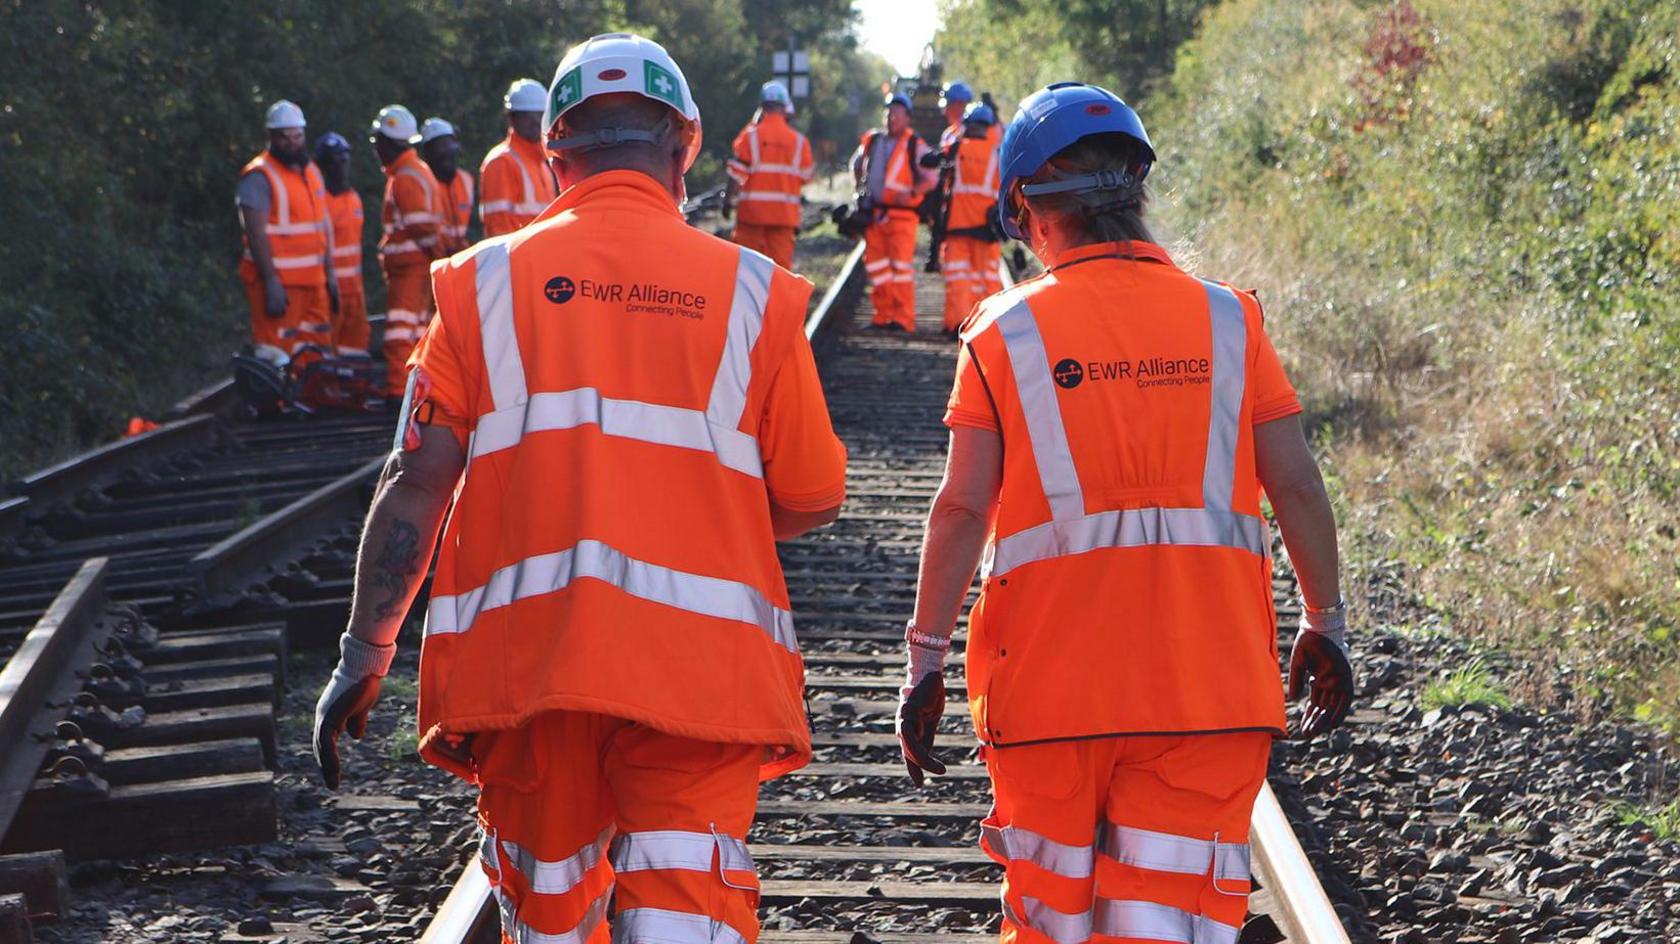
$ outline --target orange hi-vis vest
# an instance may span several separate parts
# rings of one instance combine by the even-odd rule
[[[908,129],[894,137],[890,158],[884,176],[882,200],[891,211],[915,210],[921,204],[923,197],[915,191],[916,171],[911,167],[917,139],[913,131]],[[868,159],[873,159],[875,142],[879,136],[887,134],[884,130],[876,129],[865,134],[862,141],[864,153]]]
[[[947,231],[985,227],[990,209],[996,204],[999,182],[998,145],[987,138],[962,138],[957,146],[957,157],[953,171]]]
[[[727,169],[730,177],[740,184],[738,203],[739,222],[751,225],[786,227],[797,227],[801,221],[800,198],[802,188],[810,179],[814,164],[807,138],[791,126],[783,113],[770,112],[761,115],[758,121],[747,126],[735,139],[732,158]]]
[[[385,169],[387,178],[382,207],[383,234],[379,244],[382,263],[387,270],[429,265],[439,240],[445,212],[443,190],[428,167],[414,149],[410,147]]]
[[[324,286],[327,218],[326,189],[318,168],[311,162],[300,170],[287,167],[265,150],[245,165],[239,177],[260,172],[267,177],[272,191],[266,228],[273,266],[282,284],[290,286]],[[244,250],[240,268],[241,277],[253,281],[259,276],[250,251],[248,238],[244,238]]]
[[[332,225],[333,239],[333,273],[341,286],[363,280],[363,248],[364,212],[361,197],[354,187],[347,187],[341,194],[326,193],[326,199]]]
[[[473,204],[474,184],[473,176],[464,169],[457,168],[454,176],[448,184],[439,183],[444,191],[443,209],[444,213],[442,233],[452,252],[467,247],[467,232]]]
[[[1251,295],[1187,275],[1150,243],[1110,244],[1075,249],[1044,275],[986,299],[966,329],[958,371],[975,371],[995,410],[1004,446],[1001,490],[982,567],[983,589],[970,617],[967,665],[971,709],[981,740],[998,747],[1096,736],[1284,729],[1284,708],[1277,657],[1268,528],[1261,512],[1253,433],[1257,386],[1286,392],[1263,403],[1262,421],[1300,409],[1262,330],[1262,310]]]
[[[481,163],[479,175],[480,197],[479,213],[486,237],[498,236],[515,231],[531,222],[557,195],[556,183],[547,163],[542,144],[529,142],[510,132],[506,139],[493,147]]]
[[[800,349],[810,284],[758,254],[688,227],[668,193],[643,173],[611,170],[574,185],[530,225],[433,265],[437,318],[415,361],[419,385],[427,385],[431,347],[442,342],[461,377],[444,384],[460,390],[468,459],[441,544],[424,631],[419,714],[422,752],[430,762],[471,777],[438,743],[443,735],[518,727],[545,710],[573,710],[612,715],[699,740],[767,745],[766,776],[797,768],[811,756],[802,695],[803,669],[769,514],[781,454],[758,435],[770,420],[771,384]],[[829,431],[823,467],[843,476],[843,449]],[[782,419],[810,428],[815,413]]]

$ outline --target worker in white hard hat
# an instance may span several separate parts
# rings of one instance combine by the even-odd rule
[[[333,314],[338,310],[338,287],[331,275],[333,243],[324,182],[317,167],[311,163],[305,141],[306,122],[301,108],[288,100],[280,100],[268,107],[265,123],[269,142],[267,149],[249,161],[240,173],[235,200],[243,231],[244,249],[239,269],[250,306],[253,353],[277,365],[285,365],[307,348],[328,349],[331,343]]]
[[[808,140],[787,120],[793,104],[787,89],[780,81],[768,81],[761,87],[759,108],[752,121],[736,137],[728,167],[724,212],[726,217],[740,205],[734,236],[735,242],[764,253],[785,268],[791,268],[797,229],[801,219],[801,190],[812,176],[813,158]]]
[[[686,225],[679,208],[701,139],[700,115],[682,70],[656,42],[623,33],[596,36],[566,53],[549,88],[544,128],[561,195],[514,238],[489,238],[433,268],[439,314],[415,356],[407,424],[367,521],[343,656],[317,706],[316,751],[329,784],[339,779],[338,733],[362,730],[448,508],[420,660],[419,752],[479,787],[480,864],[500,906],[503,942],[754,942],[759,881],[746,842],[761,781],[804,765],[812,753],[802,697],[803,669],[774,543],[835,519],[844,496],[845,453],[832,428],[803,322],[812,284],[758,254]]]
[[[481,193],[480,216],[486,238],[517,231],[537,216],[556,196],[558,189],[542,147],[542,120],[548,94],[544,86],[532,79],[523,78],[513,82],[503,98],[509,132],[506,138],[489,151],[481,164],[479,175]]]
[[[381,110],[370,128],[370,139],[387,176],[382,209],[382,236],[379,243],[380,261],[387,285],[387,313],[382,345],[387,365],[386,396],[394,402],[400,400],[406,384],[406,362],[430,318],[432,303],[428,270],[431,261],[446,254],[442,230],[445,215],[443,189],[414,147],[421,139],[415,116],[404,106],[391,104]]]
[[[467,237],[474,197],[474,177],[457,165],[461,147],[455,127],[443,118],[433,116],[425,120],[420,127],[420,154],[443,190],[444,221],[440,233],[445,255],[465,248],[470,244]]]

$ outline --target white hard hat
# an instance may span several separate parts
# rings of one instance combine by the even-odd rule
[[[300,107],[288,100],[280,99],[268,107],[266,114],[266,122],[265,127],[270,130],[306,127],[305,117]]]
[[[403,105],[394,104],[386,106],[380,110],[370,129],[370,134],[377,134],[396,141],[412,144],[420,142],[415,116]]]
[[[547,100],[546,90],[541,83],[529,78],[520,78],[511,83],[504,97],[505,110],[513,112],[544,112]]]
[[[792,105],[791,97],[785,85],[779,81],[772,80],[764,83],[761,88],[760,103],[774,103],[789,107]]]
[[[434,116],[425,120],[420,127],[420,143],[426,143],[440,137],[451,136],[456,136],[456,130],[454,126],[443,118]]]
[[[629,33],[600,34],[571,48],[560,63],[548,91],[543,123],[550,139],[547,147],[555,151],[606,146],[619,142],[655,140],[651,133],[629,129],[600,129],[569,136],[564,129],[563,116],[576,105],[598,95],[631,92],[667,105],[682,119],[685,153],[682,168],[686,173],[699,153],[702,135],[700,115],[683,72],[662,46],[651,40]]]

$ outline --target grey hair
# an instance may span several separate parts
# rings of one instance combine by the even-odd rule
[[[1031,212],[1057,226],[1074,228],[1083,233],[1080,244],[1126,241],[1156,242],[1144,218],[1153,194],[1142,182],[1124,192],[1105,189],[1079,193],[1051,194],[1022,197]],[[1134,169],[1142,157],[1138,144],[1129,136],[1113,133],[1083,137],[1054,156],[1036,173],[1022,183],[1047,183],[1071,176],[1111,171],[1120,174]]]

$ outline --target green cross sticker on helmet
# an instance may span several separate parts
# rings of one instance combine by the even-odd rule
[[[582,99],[582,91],[581,68],[574,68],[555,83],[551,96],[550,112],[557,116],[569,107]]]
[[[648,94],[666,101],[680,111],[685,111],[682,90],[675,75],[651,60],[644,60],[645,87]]]

